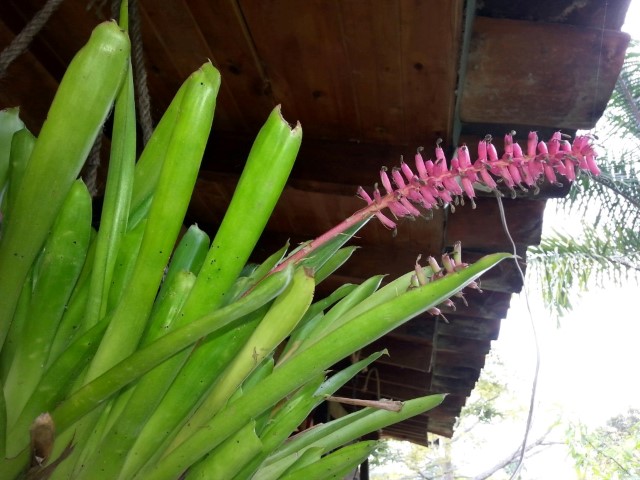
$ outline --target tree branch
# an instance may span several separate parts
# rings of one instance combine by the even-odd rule
[[[519,448],[489,469],[474,477],[472,480],[485,480],[492,476],[495,473],[501,470],[514,462],[521,451],[521,448]],[[525,449],[524,453],[528,452],[534,448],[540,446],[545,446],[545,439],[551,431],[556,425],[554,423],[546,432],[533,442],[528,444]]]

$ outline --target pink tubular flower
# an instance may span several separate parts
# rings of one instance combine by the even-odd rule
[[[476,197],[475,185],[481,185],[492,190],[497,189],[500,182],[512,191],[516,188],[538,190],[538,184],[545,180],[553,184],[558,184],[558,174],[570,181],[575,180],[578,172],[583,171],[593,175],[599,175],[600,171],[595,161],[596,155],[589,137],[579,136],[570,143],[557,131],[547,143],[539,141],[536,131],[528,134],[526,155],[518,143],[513,141],[513,132],[504,136],[505,148],[503,155],[499,157],[490,135],[478,143],[478,158],[473,162],[466,144],[458,148],[456,157],[448,162],[439,139],[435,149],[435,161],[424,160],[421,147],[415,154],[415,171],[404,161],[389,174],[386,166],[380,170],[380,179],[387,195],[382,196],[376,186],[373,193],[373,199],[360,188],[357,194],[368,203],[362,215],[376,215],[387,228],[395,228],[395,223],[380,212],[387,207],[396,218],[421,216],[419,208],[428,209],[450,204],[465,196],[472,200]]]
[[[558,148],[553,146],[550,154],[545,144],[539,142],[536,132],[531,132],[528,138],[526,156],[511,138],[508,142],[507,155],[499,158],[489,136],[480,142],[478,149],[478,157],[475,161],[465,158],[469,151],[463,146],[459,153],[459,158],[448,167],[446,158],[438,140],[436,151],[436,162],[423,160],[420,148],[415,156],[417,175],[407,166],[396,169],[400,179],[398,188],[394,189],[385,167],[380,170],[380,178],[386,193],[383,197],[376,183],[372,198],[362,187],[358,187],[358,196],[368,204],[337,225],[302,247],[273,269],[271,273],[281,270],[291,263],[296,263],[313,251],[349,229],[375,216],[388,228],[396,232],[396,223],[381,212],[388,208],[396,217],[417,216],[421,213],[417,207],[432,208],[451,203],[454,199],[459,203],[463,194],[473,199],[474,191],[470,189],[469,182],[494,190],[501,181],[511,188],[530,186],[536,191],[540,182],[546,177],[555,180],[555,174],[559,172],[558,166],[563,165],[567,180],[575,178],[577,171],[583,171],[596,176],[601,172],[595,162],[596,154],[589,137],[582,136],[575,138],[570,145],[563,140],[558,143]],[[434,272],[433,278],[464,268],[465,264],[460,262],[459,245],[449,262],[443,259],[443,264],[451,263],[442,269],[433,258],[427,259]],[[515,182],[509,167],[518,169],[521,181]],[[478,283],[472,282],[467,286],[481,291]],[[511,180],[511,185],[504,179],[507,175]],[[492,175],[500,177],[497,182]],[[434,308],[433,313],[440,312]]]

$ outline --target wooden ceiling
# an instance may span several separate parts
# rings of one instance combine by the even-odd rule
[[[594,126],[606,106],[622,64],[629,37],[619,31],[630,0],[545,0],[540,2],[437,0],[139,0],[144,50],[153,117],[156,122],[183,80],[208,58],[222,71],[223,79],[210,142],[187,220],[215,233],[253,139],[272,108],[279,103],[287,120],[301,122],[304,132],[303,146],[289,184],[254,256],[258,261],[290,239],[295,243],[315,237],[364,205],[354,194],[358,185],[372,186],[382,165],[396,166],[402,154],[409,159],[422,144],[428,153],[439,137],[449,149],[463,141],[473,145],[488,132],[497,137],[515,128],[523,139],[531,128],[545,136],[560,128],[567,134]],[[405,399],[433,392],[450,392],[444,404],[433,411],[384,430],[382,434],[426,444],[428,432],[451,436],[456,418],[474,386],[509,307],[511,295],[523,286],[513,264],[504,263],[483,278],[483,294],[469,293],[468,306],[446,313],[449,324],[428,316],[414,320],[372,345],[367,351],[387,347],[390,353],[343,391],[343,395]],[[495,199],[480,198],[476,209],[436,210],[431,220],[400,221],[397,237],[373,221],[364,228],[355,243],[364,247],[322,289],[322,294],[343,281],[360,282],[372,274],[387,273],[392,278],[411,269],[418,254],[437,256],[461,239],[467,260],[511,247],[503,231]],[[66,0],[0,83],[0,107],[21,105],[23,119],[37,133],[66,65],[99,20],[109,17],[109,8],[77,0]],[[546,198],[565,195],[569,188],[546,185],[540,195],[505,199],[506,219],[520,255],[525,258],[526,247],[539,243]],[[45,0],[1,0],[0,5],[0,49],[7,45],[42,6]]]

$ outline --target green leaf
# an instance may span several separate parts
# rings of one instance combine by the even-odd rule
[[[406,291],[398,291],[396,297],[371,309],[342,326],[276,368],[272,374],[254,388],[255,394],[248,392],[228,406],[199,431],[172,451],[145,474],[150,478],[159,478],[164,470],[183,471],[248,421],[272,406],[301,385],[306,379],[323,371],[353,352],[372,342],[413,317],[440,303],[502,260],[511,255],[505,254],[493,254],[485,257],[467,268],[421,287]]]

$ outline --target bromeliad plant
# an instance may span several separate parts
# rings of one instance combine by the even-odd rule
[[[416,156],[416,174],[405,164],[392,171],[393,188],[385,170],[381,174],[385,197],[375,188],[372,199],[362,188],[359,193],[368,205],[322,236],[289,253],[286,246],[256,267],[247,263],[289,175],[301,141],[301,126],[289,127],[276,107],[258,134],[226,214],[213,240],[194,225],[177,241],[211,127],[221,76],[208,62],[184,82],[136,163],[135,118],[125,7],[121,27],[110,21],[99,26],[68,68],[38,138],[27,132],[13,109],[2,112],[0,154],[3,223],[0,241],[0,374],[2,389],[0,412],[0,478],[179,478],[254,479],[337,478],[362,461],[376,444],[368,441],[348,445],[367,433],[431,409],[443,401],[443,395],[432,395],[397,404],[383,401],[289,438],[312,410],[385,352],[377,353],[329,376],[329,368],[409,319],[446,301],[508,255],[492,254],[471,265],[463,264],[459,247],[439,265],[434,259],[381,287],[382,276],[372,277],[360,285],[343,285],[327,298],[314,299],[315,286],[346,261],[354,250],[342,245],[374,215],[392,229],[396,224],[381,212],[386,207],[398,218],[449,203],[464,193],[472,199],[476,181],[495,189],[494,173],[508,186],[535,186],[542,172],[551,179],[554,170],[570,178],[577,167],[594,171],[592,151],[586,139],[575,139],[572,148],[555,136],[548,148],[531,140],[525,156],[509,136],[505,155],[499,159],[491,142],[480,142],[480,158],[472,165],[463,146],[449,168],[440,148],[433,163]],[[76,178],[114,103],[114,122],[108,174],[99,230],[91,229],[91,198],[84,183]]]

